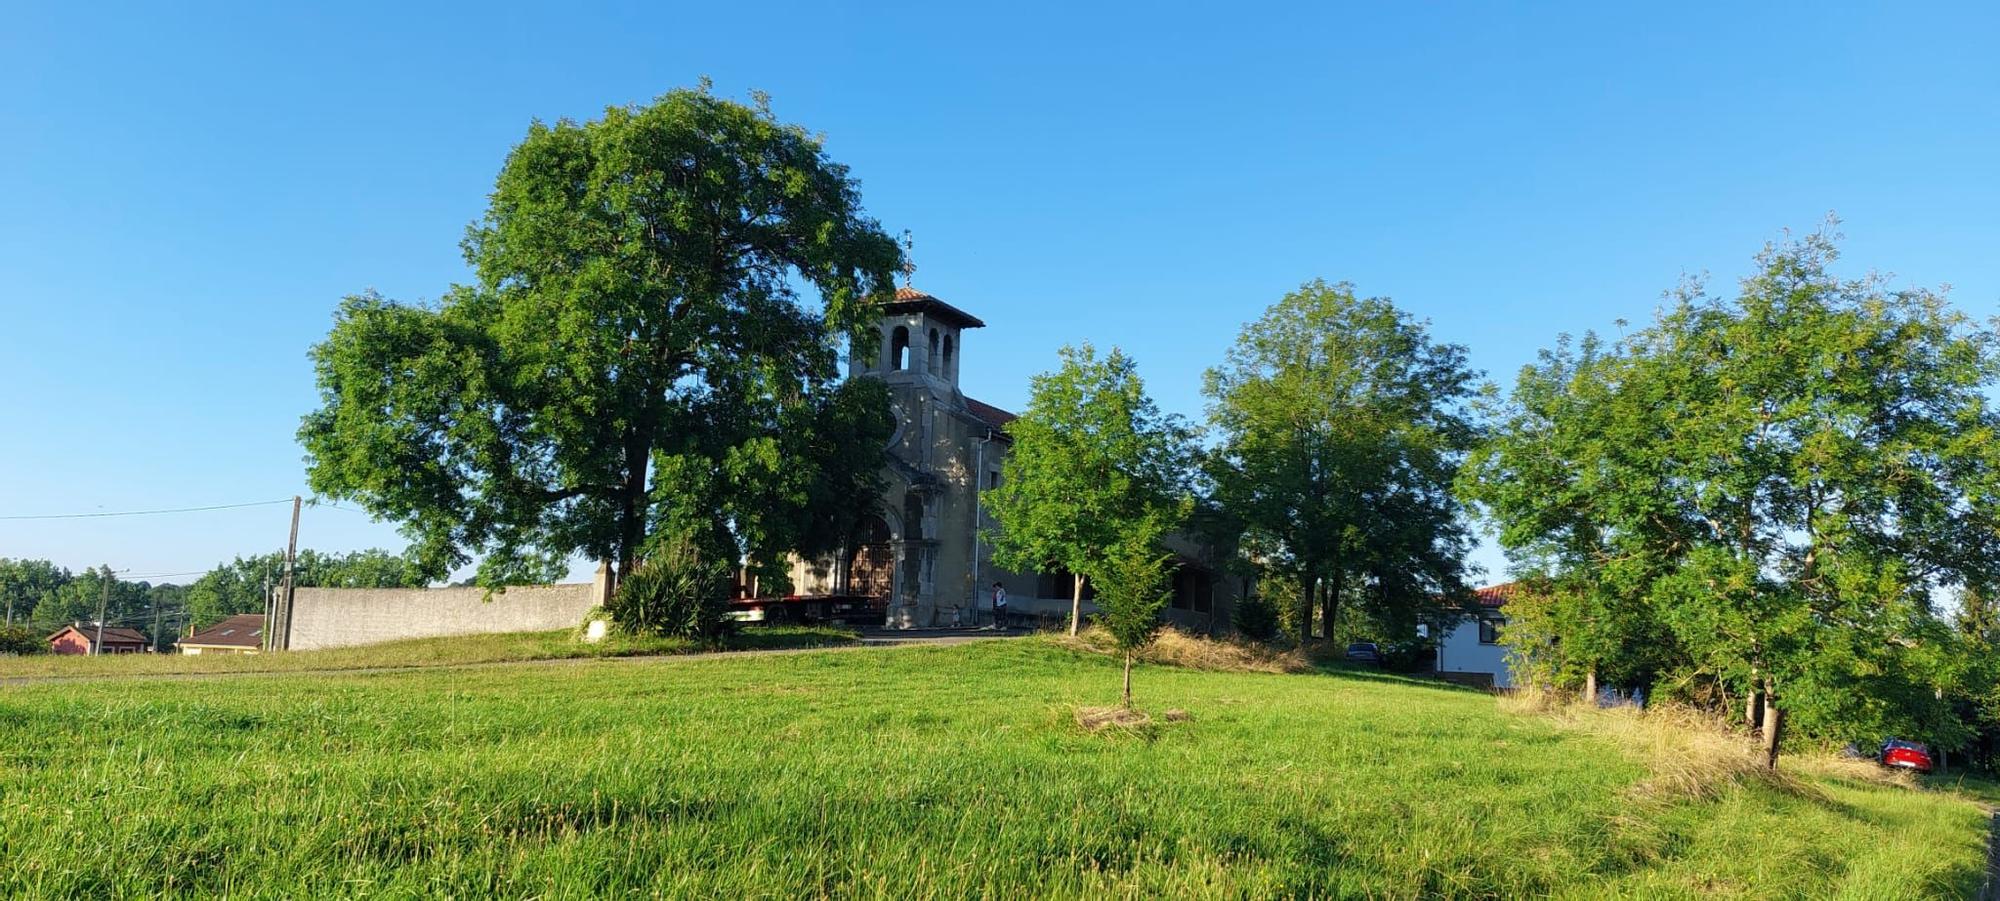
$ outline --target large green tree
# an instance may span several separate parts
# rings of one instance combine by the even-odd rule
[[[0,600],[5,604],[5,622],[10,625],[30,619],[40,604],[73,578],[68,570],[43,559],[14,559],[0,558]]]
[[[507,158],[483,219],[471,227],[463,246],[477,281],[451,289],[437,306],[404,305],[366,294],[343,303],[332,333],[313,353],[324,403],[301,427],[313,489],[403,523],[419,568],[432,579],[480,555],[479,581],[488,585],[549,579],[576,556],[613,561],[620,576],[662,542],[693,543],[710,559],[778,561],[786,551],[830,551],[848,518],[828,508],[870,508],[889,424],[882,388],[867,381],[837,382],[837,351],[872,314],[901,258],[895,242],[862,211],[856,182],[805,129],[777,121],[761,98],[750,107],[702,91],[674,90],[648,106],[610,108],[599,121],[535,124]]]
[[[1620,342],[1589,367],[1593,387],[1521,420],[1533,429],[1502,440],[1479,475],[1510,549],[1545,552],[1568,583],[1599,590],[1600,607],[1636,596],[1673,642],[1689,682],[1710,682],[1763,699],[1772,764],[1788,711],[1809,734],[1860,739],[1936,721],[1946,671],[1937,650],[1947,638],[1933,601],[1957,585],[1987,593],[2000,577],[2000,428],[1986,395],[2000,374],[1995,333],[1951,310],[1935,292],[1890,289],[1877,277],[1843,280],[1830,272],[1837,250],[1830,236],[1817,234],[1766,249],[1734,295],[1714,296],[1700,282],[1684,285],[1652,324]]]
[[[36,607],[33,620],[38,627],[51,630],[67,623],[96,623],[101,609],[105,625],[136,628],[150,633],[152,622],[151,586],[148,582],[123,580],[106,567],[92,567],[65,582]]]
[[[1520,371],[1510,394],[1490,393],[1482,410],[1491,428],[1490,438],[1473,451],[1460,475],[1461,494],[1498,524],[1498,541],[1515,562],[1519,587],[1508,602],[1507,642],[1514,650],[1513,666],[1524,681],[1595,693],[1600,678],[1618,685],[1646,685],[1676,662],[1672,636],[1655,615],[1647,594],[1663,563],[1656,556],[1628,551],[1645,540],[1666,540],[1657,518],[1643,515],[1628,518],[1636,532],[1609,524],[1596,508],[1609,497],[1645,504],[1662,500],[1632,455],[1643,443],[1625,433],[1630,430],[1649,431],[1659,425],[1646,416],[1644,395],[1621,395],[1621,354],[1592,334],[1576,341],[1565,337]],[[1636,404],[1623,414],[1614,410]]]
[[[1373,619],[1398,630],[1443,613],[1444,602],[1462,601],[1469,538],[1452,488],[1458,465],[1478,436],[1467,410],[1475,377],[1460,346],[1433,341],[1424,325],[1382,298],[1357,298],[1351,285],[1312,281],[1293,291],[1244,328],[1222,365],[1207,373],[1210,427],[1221,437],[1207,464],[1220,507],[1243,531],[1243,547],[1273,575],[1296,587],[1300,639],[1310,640],[1315,609],[1331,639],[1343,598],[1357,596]]]
[[[1013,444],[1002,462],[1002,485],[984,492],[983,503],[998,525],[990,535],[997,564],[1021,571],[1066,570],[1074,576],[1070,633],[1078,632],[1085,587],[1104,572],[1109,555],[1136,530],[1184,508],[1190,484],[1194,431],[1178,417],[1163,414],[1146,394],[1133,360],[1115,348],[1103,357],[1087,344],[1062,349],[1059,369],[1034,377],[1027,411],[1006,427]]]

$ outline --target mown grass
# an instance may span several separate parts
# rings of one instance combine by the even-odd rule
[[[405,640],[347,648],[267,654],[127,654],[90,657],[49,654],[0,658],[0,680],[15,677],[78,677],[231,673],[263,673],[438,666],[561,659],[681,654],[712,650],[748,650],[839,646],[856,642],[859,633],[847,628],[800,626],[759,626],[742,629],[713,646],[682,638],[612,635],[597,643],[578,642],[570,631],[505,633]]]
[[[1714,793],[1644,791],[1656,757],[1619,733],[1502,709],[1485,693],[1377,676],[1205,672],[1146,665],[1135,678],[1140,704],[1193,715],[1140,733],[1087,734],[1074,724],[1073,707],[1116,699],[1116,663],[1037,640],[864,651],[192,681],[119,679],[13,686],[0,698],[0,893],[47,896],[183,894],[250,896],[911,896],[1486,897],[1948,897],[1972,892],[1982,871],[1986,817],[1958,795],[1814,775],[1779,781],[1733,780]]]

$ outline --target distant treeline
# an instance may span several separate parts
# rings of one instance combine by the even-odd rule
[[[70,622],[96,623],[102,603],[105,624],[136,629],[150,636],[161,650],[190,628],[200,628],[236,613],[262,613],[270,590],[284,582],[284,552],[274,551],[222,563],[189,584],[155,584],[142,580],[123,580],[99,567],[75,573],[48,560],[0,558],[0,602],[7,626],[22,629],[37,639]],[[340,555],[307,550],[298,552],[295,584],[304,587],[410,587],[425,584],[406,556],[375,548]]]

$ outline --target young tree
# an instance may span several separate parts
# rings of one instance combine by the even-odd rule
[[[1289,294],[1244,329],[1222,365],[1206,373],[1209,422],[1223,439],[1207,463],[1221,508],[1243,527],[1245,549],[1298,587],[1300,640],[1310,640],[1315,607],[1331,638],[1343,596],[1358,583],[1378,616],[1413,621],[1441,598],[1464,599],[1464,560],[1471,543],[1451,488],[1459,462],[1478,436],[1466,412],[1474,377],[1461,346],[1432,342],[1425,326],[1380,298],[1356,298],[1351,285],[1314,281]]]
[[[777,122],[760,96],[754,108],[715,98],[704,91],[674,90],[649,106],[611,108],[596,122],[535,124],[506,160],[484,219],[470,229],[463,248],[478,280],[452,289],[436,307],[403,306],[367,294],[344,302],[331,335],[312,351],[324,404],[300,430],[314,490],[402,522],[421,572],[432,580],[481,553],[480,584],[544,580],[579,556],[613,561],[619,578],[662,541],[694,542],[709,560],[773,560],[826,533],[827,505],[871,508],[880,454],[858,462],[847,447],[881,448],[888,435],[878,387],[838,383],[837,350],[872,316],[872,300],[888,293],[901,252],[875,221],[863,215],[855,181],[805,129]]]
[[[1133,361],[1115,348],[1102,359],[1088,343],[1062,349],[1060,369],[1034,377],[1028,409],[1006,428],[1014,443],[1002,463],[1002,485],[984,492],[982,501],[999,526],[991,535],[996,563],[1013,569],[1031,571],[1060,567],[1075,575],[1069,633],[1078,633],[1085,581],[1101,577],[1111,551],[1150,521],[1177,509],[1189,492],[1194,433],[1179,417],[1162,414],[1145,392]]]
[[[1167,523],[1184,520],[1190,505],[1183,505],[1180,509],[1160,508],[1133,525],[1103,554],[1098,585],[1098,622],[1111,634],[1124,658],[1122,704],[1129,708],[1132,702],[1131,676],[1135,655],[1151,641],[1159,627],[1159,614],[1171,598],[1170,582],[1172,554],[1163,550],[1160,543],[1168,531]]]

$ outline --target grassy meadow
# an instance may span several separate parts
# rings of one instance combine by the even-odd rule
[[[0,894],[38,896],[225,895],[240,896],[954,896],[1877,898],[1956,897],[1976,891],[1983,870],[1988,815],[1964,795],[1881,782],[1873,773],[1801,760],[1780,780],[1705,762],[1716,749],[1687,746],[1657,726],[1590,715],[1556,716],[1515,709],[1479,692],[1373,674],[1212,672],[1144,665],[1135,677],[1142,708],[1186,710],[1189,720],[1092,734],[1076,726],[1074,708],[1116,699],[1116,662],[1033,639],[873,650],[192,680],[118,678],[6,686],[0,701]]]

